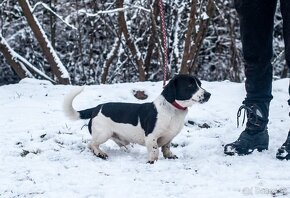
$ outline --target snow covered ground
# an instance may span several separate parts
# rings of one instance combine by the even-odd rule
[[[203,87],[213,94],[207,104],[193,106],[190,110],[183,129],[173,141],[174,147],[172,151],[180,158],[176,160],[165,160],[161,154],[158,162],[153,165],[146,164],[147,157],[146,148],[138,145],[131,145],[128,149],[120,148],[114,143],[109,141],[101,147],[109,154],[109,159],[105,161],[95,157],[87,147],[90,138],[85,121],[70,122],[62,113],[62,102],[65,95],[75,87],[71,86],[54,86],[44,81],[26,79],[17,84],[0,87],[0,197],[110,197],[143,198],[152,197],[181,198],[194,197],[199,198],[220,197],[224,198],[235,197],[290,197],[290,162],[275,160],[276,149],[285,141],[289,126],[287,99],[288,95],[287,91],[289,79],[280,80],[273,82],[273,92],[274,98],[271,104],[269,129],[270,141],[269,150],[261,153],[256,152],[248,156],[224,156],[223,151],[223,145],[236,140],[244,126],[237,129],[236,113],[245,95],[244,84],[240,84],[228,82],[203,82]],[[84,92],[75,99],[74,106],[78,109],[95,106],[100,103],[111,101],[140,102],[132,94],[133,89],[144,89],[149,96],[146,101],[153,101],[162,90],[162,83],[143,82],[145,83],[134,83],[107,85],[87,86]],[[195,124],[188,124],[188,120],[192,120]],[[203,127],[207,125],[211,128]]]

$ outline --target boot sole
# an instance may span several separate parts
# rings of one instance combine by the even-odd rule
[[[290,156],[289,152],[286,151],[286,150],[279,148],[278,151],[277,155],[276,153],[276,158],[280,160],[290,160]],[[287,154],[286,155],[283,153],[287,152]],[[281,156],[284,154],[286,156]]]
[[[235,155],[236,154],[240,156],[247,155],[251,154],[252,153],[256,150],[259,152],[261,152],[267,150],[268,150],[268,146],[263,146],[259,145],[257,146],[253,147],[255,148],[248,149],[248,151],[242,152],[238,152],[237,150],[230,152],[224,151],[225,154],[231,156]]]
[[[290,160],[290,155],[288,155],[284,157],[276,155],[276,158],[280,160],[288,160],[286,161]]]
[[[268,150],[268,145],[267,147],[263,146],[258,146],[255,148],[259,151],[257,152],[261,152],[265,150]]]

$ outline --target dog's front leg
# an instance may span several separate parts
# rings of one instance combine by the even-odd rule
[[[159,152],[159,150],[157,142],[157,138],[155,137],[151,134],[150,135],[146,137],[145,142],[147,148],[148,154],[148,162],[146,163],[154,164],[154,162],[158,160]]]
[[[169,143],[168,143],[163,146],[162,147],[162,151],[164,158],[171,159],[178,159],[178,157],[172,153],[170,149],[171,143],[170,141]]]

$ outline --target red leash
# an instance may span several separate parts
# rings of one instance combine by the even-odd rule
[[[166,27],[164,13],[164,9],[162,0],[159,0],[159,7],[161,19],[161,23],[163,36],[163,42],[164,54],[164,58],[163,75],[163,88],[166,84],[167,68],[168,66],[167,51],[166,32]]]
[[[167,76],[168,60],[167,52],[166,31],[166,27],[164,13],[164,9],[162,0],[159,0],[159,7],[161,19],[161,23],[163,36],[163,40],[164,56],[164,57],[163,76],[163,87],[165,87],[166,83]],[[180,110],[184,110],[183,111],[187,110],[187,107],[184,107],[179,104],[175,101],[172,103],[171,103],[174,107]]]

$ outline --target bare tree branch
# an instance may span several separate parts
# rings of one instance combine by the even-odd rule
[[[212,18],[214,11],[214,5],[213,0],[209,0],[206,8],[206,12],[207,18],[205,18],[205,15],[201,15],[199,24],[196,24],[197,4],[196,0],[192,0],[191,7],[191,9],[189,21],[188,28],[186,36],[184,43],[184,49],[182,61],[181,66],[180,73],[184,74],[193,73],[197,73],[198,68],[196,65],[198,55],[202,45],[203,40],[204,40],[209,23],[210,18]]]
[[[118,41],[115,42],[115,46],[114,44],[113,47],[110,53],[109,52],[109,56],[105,63],[103,67],[103,70],[101,79],[101,83],[105,83],[109,72],[109,68],[115,58],[116,58],[117,54],[118,51],[120,46],[121,41],[119,38]]]
[[[8,63],[13,69],[19,78],[23,79],[24,78],[29,77],[33,77],[31,73],[24,67],[21,64],[13,55],[13,53],[4,38],[0,34],[0,50],[6,59]]]
[[[195,31],[196,17],[195,19],[196,11],[196,7],[197,3],[196,0],[192,0],[191,4],[191,8],[189,20],[188,27],[185,40],[184,43],[184,50],[181,64],[180,71],[181,74],[188,74],[189,70],[188,67],[190,59],[190,55],[191,51],[190,52],[190,47],[192,43],[192,35]]]
[[[119,12],[119,14],[118,18],[120,34],[123,34],[126,41],[126,43],[136,63],[138,68],[139,78],[140,81],[145,81],[146,79],[145,75],[144,66],[140,56],[137,52],[137,49],[133,41],[132,42],[132,38],[129,33],[126,22],[124,14],[124,12]],[[118,9],[119,8],[123,8],[124,0],[118,0],[116,1]]]
[[[28,61],[13,50],[9,45],[1,34],[0,32],[0,53],[1,51],[9,64],[13,69],[16,73],[21,79],[26,77],[33,78],[34,78],[34,75],[31,73],[33,73],[43,78],[44,79],[48,80],[53,83],[56,83],[51,78],[41,71],[28,62]]]
[[[19,4],[22,9],[25,16],[29,25],[34,33],[36,38],[38,41],[43,51],[43,52],[47,59],[51,67],[53,73],[56,77],[58,82],[62,84],[70,84],[70,80],[68,72],[62,64],[56,53],[52,47],[48,39],[37,20],[33,15],[31,11],[31,8],[28,1],[26,0],[18,0]]]
[[[195,36],[195,40],[194,45],[191,46],[190,59],[191,61],[189,67],[189,73],[197,73],[199,68],[196,64],[197,60],[202,44],[203,41],[205,37],[210,20],[212,17],[214,13],[214,5],[213,0],[209,0],[206,9],[207,13],[205,14],[207,15],[206,18],[202,16],[198,27],[199,27],[198,31]]]

